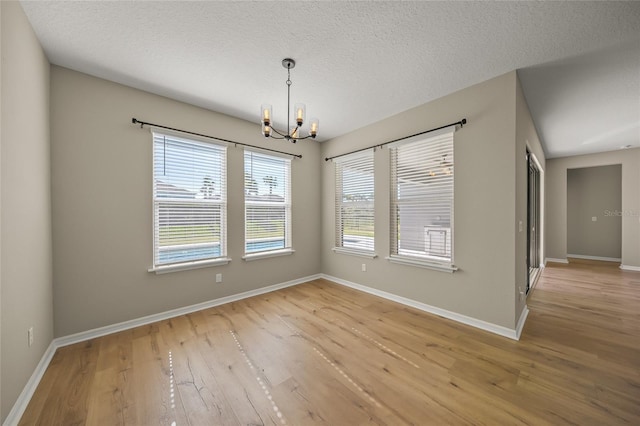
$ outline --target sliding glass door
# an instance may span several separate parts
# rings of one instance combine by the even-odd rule
[[[527,244],[528,248],[527,255],[528,274],[527,287],[527,293],[535,281],[539,272],[540,264],[540,211],[541,207],[540,196],[540,172],[530,152],[527,149],[528,175],[527,227]]]

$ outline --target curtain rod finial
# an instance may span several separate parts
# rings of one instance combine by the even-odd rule
[[[464,117],[461,121],[461,126],[465,126],[463,125],[467,124],[467,119],[465,118]]]

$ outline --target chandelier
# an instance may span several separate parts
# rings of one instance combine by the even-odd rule
[[[300,137],[301,128],[305,120],[305,105],[301,103],[295,104],[294,108],[295,126],[291,126],[290,117],[290,88],[292,83],[290,79],[290,70],[295,67],[295,60],[286,57],[282,62],[283,67],[287,69],[288,77],[286,81],[287,87],[287,131],[280,131],[273,127],[272,122],[272,106],[269,104],[262,104],[261,109],[262,134],[266,137],[270,137],[276,139],[284,139],[294,143],[300,140],[306,139],[310,137],[315,138],[318,131],[319,121],[316,117],[310,120],[309,132],[307,136]]]

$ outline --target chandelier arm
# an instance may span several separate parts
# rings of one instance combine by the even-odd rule
[[[288,136],[288,134],[284,134],[273,127],[270,128],[276,133],[284,138],[287,136]]]

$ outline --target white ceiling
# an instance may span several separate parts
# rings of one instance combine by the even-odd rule
[[[546,143],[546,153],[549,158],[614,150],[640,146],[640,42],[636,40],[593,52],[519,70],[519,74],[528,104],[540,135],[544,136]]]
[[[330,139],[453,92],[519,68],[525,94],[547,153],[552,157],[615,149],[624,145],[640,146],[640,2],[234,2],[20,1],[51,63],[258,123],[259,104],[273,103],[275,124],[286,121],[286,70],[281,67],[281,58],[292,57],[298,62],[292,73],[292,102],[306,102],[307,116],[320,118],[320,140]]]

